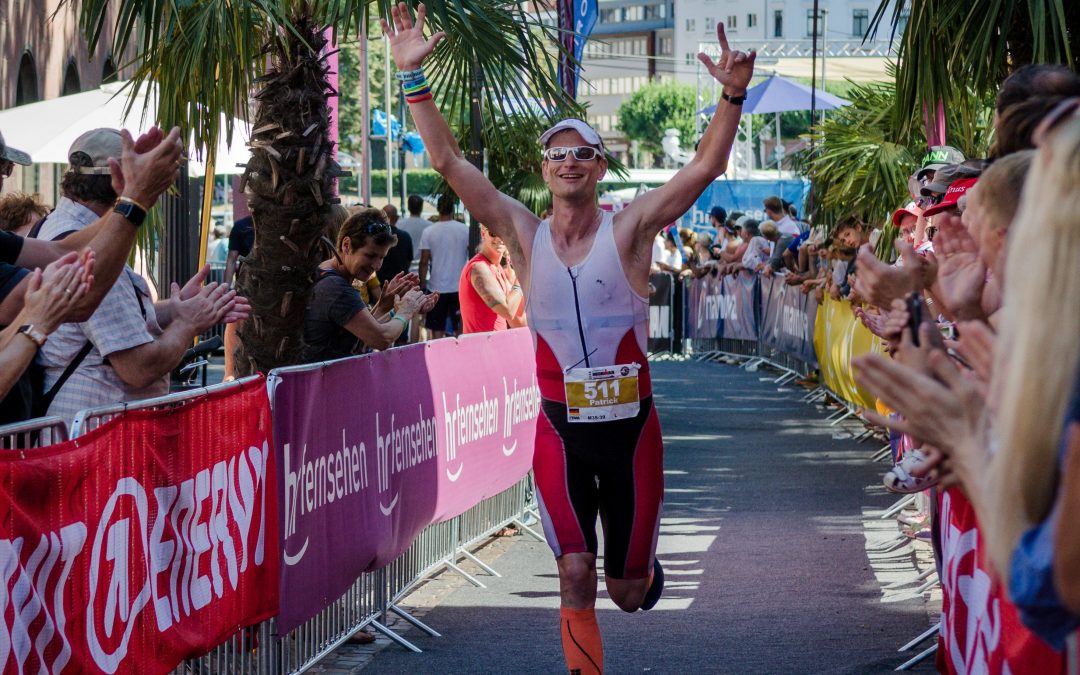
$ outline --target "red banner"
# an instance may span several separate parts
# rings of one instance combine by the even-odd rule
[[[262,378],[203,398],[172,411],[132,411],[78,439],[46,448],[0,454],[0,561],[2,621],[0,625],[0,660],[6,672],[48,672],[167,673],[184,658],[203,654],[242,628],[276,614],[278,564],[276,483],[269,404]]]
[[[1050,675],[1066,672],[1064,655],[1056,651],[1022,625],[1015,607],[1008,599],[1006,589],[995,581],[985,556],[981,535],[973,508],[959,489],[949,488],[940,495],[943,600],[938,665],[940,672],[955,674],[975,673],[1025,675]]]

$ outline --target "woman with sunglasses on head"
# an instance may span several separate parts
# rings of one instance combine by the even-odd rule
[[[305,319],[303,361],[308,363],[340,358],[360,353],[365,346],[374,349],[388,349],[408,327],[409,323],[417,314],[429,310],[438,298],[437,294],[425,295],[419,288],[415,275],[400,274],[387,282],[380,302],[369,309],[352,283],[357,279],[367,280],[378,270],[396,239],[381,209],[368,208],[350,216],[341,226],[333,256],[320,265]]]

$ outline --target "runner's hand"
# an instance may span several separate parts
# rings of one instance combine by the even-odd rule
[[[724,93],[735,96],[744,94],[753,76],[754,64],[756,57],[756,51],[744,52],[730,49],[726,36],[724,24],[718,21],[717,26],[717,35],[721,50],[719,61],[715,62],[704,52],[698,53],[698,58],[705,66],[713,77],[723,85]]]
[[[426,14],[426,6],[422,3],[418,5],[415,25],[412,20],[407,3],[401,2],[391,8],[393,31],[385,18],[380,20],[383,32],[389,39],[391,50],[396,64],[399,70],[414,70],[420,68],[424,59],[432,52],[439,41],[445,37],[445,32],[437,32],[429,38],[425,38],[423,30]]]

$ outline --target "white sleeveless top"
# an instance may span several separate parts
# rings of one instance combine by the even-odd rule
[[[637,361],[647,371],[646,353],[648,298],[638,295],[632,288],[625,274],[613,234],[613,213],[603,212],[602,218],[591,249],[585,259],[576,266],[568,267],[558,258],[552,242],[549,220],[544,220],[538,225],[532,248],[530,267],[530,287],[527,299],[528,324],[533,335],[540,379],[553,379],[557,374],[573,368],[605,366]],[[544,387],[541,381],[542,394],[547,388],[554,394],[554,387]]]

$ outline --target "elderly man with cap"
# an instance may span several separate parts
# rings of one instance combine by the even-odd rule
[[[225,285],[212,284],[201,286],[210,268],[205,266],[182,290],[174,283],[170,299],[153,303],[147,281],[126,266],[87,321],[63,324],[45,343],[38,358],[45,371],[44,383],[45,397],[49,402],[48,413],[70,419],[81,409],[168,393],[168,374],[176,366],[194,338],[232,313],[236,319],[247,314],[247,301],[238,302],[236,294]],[[94,129],[76,139],[69,150],[69,169],[61,180],[61,197],[54,211],[40,225],[36,237],[46,241],[62,241],[79,233],[110,212],[118,198],[110,174],[110,159],[123,153],[122,133],[113,129]]]
[[[660,229],[685,214],[709,185],[725,171],[756,56],[730,49],[721,23],[716,27],[722,56],[717,64],[704,54],[698,56],[724,91],[694,157],[664,185],[639,197],[617,214],[598,208],[596,187],[608,165],[601,136],[579,119],[565,119],[541,134],[543,176],[552,194],[553,214],[543,221],[517,200],[499,192],[483,174],[463,157],[457,141],[434,102],[421,65],[444,34],[424,37],[424,4],[418,6],[415,25],[404,2],[393,7],[393,27],[383,21],[413,117],[433,162],[468,209],[506,243],[526,294],[530,328],[533,332],[542,409],[537,424],[534,470],[548,541],[556,557],[561,589],[561,624],[564,654],[569,672],[594,673],[603,671],[603,650],[595,613],[598,510],[604,514],[605,580],[610,599],[627,613],[651,607],[659,600],[664,576],[655,555],[663,491],[662,441],[645,350],[648,316],[648,274],[652,241]]]
[[[183,148],[178,127],[166,134],[155,127],[135,141],[127,131],[122,132],[117,154],[109,159],[106,171],[119,198],[114,206],[96,217],[92,225],[71,236],[57,242],[26,239],[0,230],[0,287],[6,287],[7,293],[0,293],[0,325],[9,324],[21,310],[26,281],[16,268],[43,267],[69,253],[87,248],[92,252],[87,257],[87,275],[92,264],[94,283],[77,307],[77,315],[88,316],[102,299],[123,269],[147,210],[175,180]],[[32,162],[27,154],[7,145],[0,134],[0,188],[15,164],[28,165]],[[12,283],[11,274],[19,278]]]

